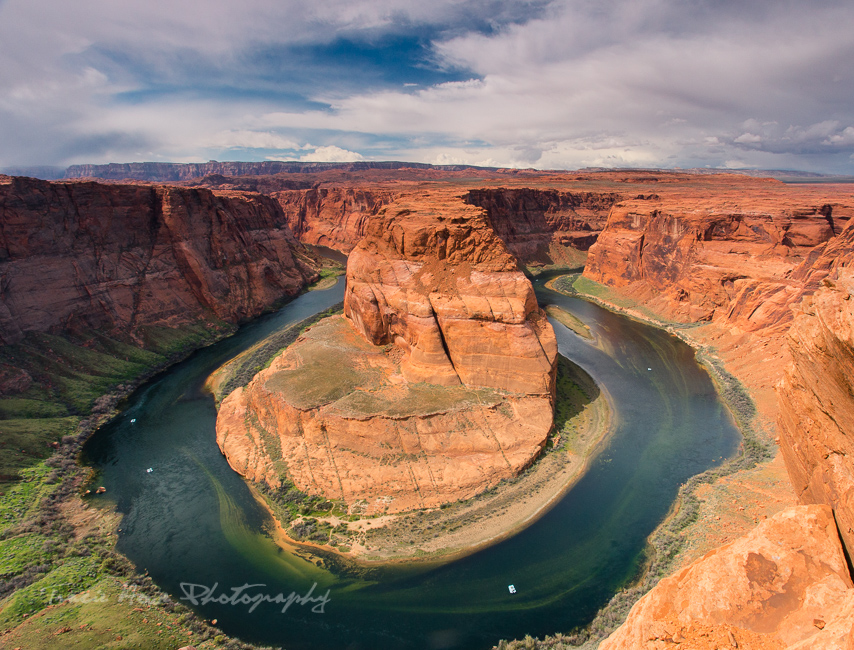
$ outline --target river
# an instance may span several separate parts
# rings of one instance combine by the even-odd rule
[[[534,285],[540,302],[558,304],[588,325],[595,338],[587,341],[554,321],[560,352],[584,368],[611,395],[615,428],[609,443],[584,476],[549,512],[519,534],[467,557],[443,565],[394,565],[364,575],[318,565],[315,558],[282,550],[263,532],[267,517],[242,480],[228,465],[216,445],[214,399],[202,389],[206,377],[224,362],[277,329],[323,310],[343,299],[343,280],[333,290],[308,292],[277,311],[242,328],[235,336],[202,350],[145,384],[133,395],[122,415],[96,433],[84,447],[85,460],[98,470],[107,494],[98,496],[124,514],[117,548],[176,600],[182,600],[228,633],[252,642],[300,650],[489,648],[503,638],[546,635],[586,624],[617,590],[638,574],[647,537],[664,518],[682,482],[717,464],[736,452],[740,438],[707,373],[697,363],[692,349],[677,338],[579,299],[548,291],[539,279]],[[310,595],[312,602],[272,603],[224,602],[245,584],[245,596]],[[211,589],[211,601],[203,604],[205,589]]]

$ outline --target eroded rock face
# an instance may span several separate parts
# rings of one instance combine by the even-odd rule
[[[625,623],[600,645],[600,650],[635,650],[644,648],[689,647],[701,649],[724,647],[753,648],[783,648],[794,650],[846,648],[854,617],[854,591],[831,509],[825,505],[790,507],[761,524],[745,537],[711,552],[676,574],[664,579],[633,607]]]
[[[454,194],[409,196],[394,203],[369,221],[365,239],[353,250],[348,261],[344,316],[326,320],[313,328],[248,385],[223,399],[217,422],[217,439],[233,468],[247,477],[277,486],[287,478],[304,491],[342,500],[363,512],[399,512],[468,498],[521,471],[541,452],[552,424],[557,348],[553,330],[538,307],[529,281],[517,269],[515,260],[491,228],[482,209],[465,204]]]
[[[217,420],[217,439],[231,466],[247,478],[277,487],[286,479],[291,480],[303,491],[345,501],[357,513],[401,512],[466,499],[524,469],[541,452],[552,422],[549,396],[512,395],[490,390],[406,382],[395,352],[367,343],[341,315],[315,325],[268,368],[257,375],[245,389],[237,389],[223,401]]]
[[[294,295],[315,275],[292,235],[276,202],[266,197],[230,192],[142,185],[107,185],[84,182],[54,183],[23,178],[0,177],[0,284],[0,342],[7,344],[21,340],[27,331],[57,331],[74,324],[95,328],[125,339],[147,325],[178,325],[213,317],[232,322],[256,316],[284,297]]]
[[[531,284],[518,269],[515,260],[488,223],[482,210],[462,203],[457,197],[423,196],[399,200],[368,225],[368,237],[352,252],[348,262],[345,314],[366,339],[376,345],[394,343],[406,353],[401,370],[408,381],[493,388],[528,394],[553,395],[557,346],[552,328],[537,305]]]
[[[825,274],[823,286],[797,306],[788,339],[793,361],[777,388],[780,400],[779,428],[783,453],[791,479],[801,502],[827,504],[833,506],[846,547],[854,551],[854,407],[854,267],[854,223],[841,238],[813,263]]]
[[[517,259],[526,263],[539,262],[547,264],[561,264],[566,262],[566,250],[587,251],[594,242],[604,227],[611,207],[625,197],[621,193],[602,191],[563,191],[556,189],[514,188],[472,189],[465,197],[465,201],[486,209],[491,225]]]
[[[802,264],[810,265],[810,255],[839,235],[854,214],[852,201],[831,202],[819,195],[799,194],[771,180],[740,180],[731,187],[710,187],[708,195],[689,191],[654,194],[620,202],[612,210],[605,229],[590,250],[585,276],[646,302],[651,308],[674,320],[713,321],[736,325],[744,332],[763,330],[767,333],[783,334],[791,321],[790,305],[817,287],[815,273],[807,283],[805,274],[796,272]]]
[[[382,207],[393,201],[398,193],[391,190],[340,187],[311,189],[304,191],[282,191],[271,194],[282,207],[292,231],[302,243],[325,246],[348,254],[365,235],[368,220],[376,215]]]

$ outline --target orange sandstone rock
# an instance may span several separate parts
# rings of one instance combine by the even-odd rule
[[[302,243],[325,246],[348,254],[364,236],[369,219],[376,215],[381,208],[395,199],[397,193],[392,190],[371,188],[334,187],[330,188],[319,188],[301,191],[285,191],[275,192],[270,195],[279,202],[295,235]]]
[[[762,523],[745,537],[713,551],[681,571],[661,581],[633,607],[625,623],[600,645],[600,650],[634,650],[670,647],[713,648],[785,648],[789,650],[828,650],[846,647],[854,618],[854,590],[831,509],[826,506],[813,505],[788,508]]]
[[[824,267],[823,286],[797,306],[788,341],[792,356],[792,363],[779,385],[781,446],[790,476],[801,503],[825,503],[833,507],[846,548],[854,551],[854,407],[854,265],[854,223],[844,232],[847,242],[844,253],[840,241],[816,261],[815,266]]]
[[[340,315],[317,324],[245,388],[236,390],[223,401],[217,421],[217,440],[232,467],[248,478],[278,487],[285,476],[306,492],[346,501],[356,513],[396,512],[429,507],[470,497],[525,468],[542,449],[552,422],[550,396],[513,395],[487,389],[472,389],[406,382],[398,362],[382,348],[367,343]]]
[[[366,239],[352,252],[348,264],[345,313],[367,340],[377,345],[395,343],[406,352],[401,371],[408,380],[453,385],[480,386],[531,394],[553,395],[557,348],[553,332],[538,305],[529,281],[517,268],[515,260],[489,224],[482,209],[463,204],[456,196],[428,195],[401,199],[370,222]]]
[[[789,305],[816,288],[815,278],[798,269],[803,263],[811,268],[811,256],[840,234],[854,213],[854,201],[844,195],[833,204],[817,191],[805,194],[770,181],[736,180],[728,187],[722,183],[705,195],[695,190],[671,191],[620,202],[612,210],[605,229],[590,250],[585,276],[639,299],[658,312],[674,320],[719,322],[734,325],[746,332],[761,330],[766,334],[783,334],[791,321]]]
[[[245,388],[233,392],[222,403],[217,422],[217,440],[233,468],[248,477],[277,487],[286,477],[306,492],[344,500],[359,512],[400,512],[468,498],[525,469],[542,450],[552,425],[557,349],[554,332],[536,302],[531,284],[517,268],[515,260],[491,228],[484,211],[448,194],[406,196],[369,220],[365,239],[353,250],[348,261],[345,315],[318,323]]]

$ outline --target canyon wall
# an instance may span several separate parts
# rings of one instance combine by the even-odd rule
[[[513,188],[485,189],[470,190],[464,197],[465,202],[486,209],[492,227],[514,256],[522,262],[548,264],[577,263],[578,257],[568,259],[569,250],[587,251],[597,238],[604,227],[611,207],[624,196],[616,192],[562,191],[557,189]]]
[[[591,247],[584,275],[642,301],[667,318],[689,322],[714,321],[737,325],[743,331],[785,332],[792,320],[789,305],[817,288],[819,273],[797,275],[796,270],[815,248],[837,236],[854,214],[852,202],[837,203],[775,190],[776,181],[740,181],[747,187],[723,188],[705,197],[700,192],[656,194],[620,202],[613,208],[599,240]]]
[[[368,220],[376,215],[382,207],[393,201],[399,193],[392,190],[343,187],[333,187],[296,191],[278,191],[270,195],[280,203],[292,231],[302,243],[325,246],[348,254],[365,235]]]
[[[777,418],[780,448],[801,507],[782,513],[731,545],[716,549],[689,567],[664,580],[636,604],[625,624],[600,646],[604,649],[661,647],[675,643],[706,649],[728,644],[740,648],[854,648],[854,594],[846,560],[854,546],[854,470],[851,463],[854,414],[854,355],[851,264],[854,257],[854,202],[849,188],[792,188],[759,179],[705,193],[696,188],[669,189],[617,203],[589,256],[585,276],[611,287],[668,320],[709,323],[689,334],[698,342],[714,345],[730,370],[747,385],[765,420]],[[767,387],[778,383],[778,399],[768,400]]]
[[[802,271],[803,276],[820,275],[822,286],[796,306],[794,321],[787,337],[793,360],[778,387],[780,406],[779,426],[782,450],[791,479],[801,502],[827,504],[833,507],[842,537],[849,554],[854,553],[854,299],[854,222],[835,240],[828,243]]]
[[[7,345],[21,340],[27,331],[56,332],[75,325],[98,329],[123,340],[135,337],[140,327],[153,324],[171,326],[213,318],[233,323],[259,315],[277,301],[296,294],[316,274],[300,244],[293,237],[279,205],[268,197],[194,189],[137,185],[105,185],[89,182],[50,182],[0,176],[0,342]]]

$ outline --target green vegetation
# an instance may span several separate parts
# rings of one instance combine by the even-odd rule
[[[581,450],[573,449],[577,432],[586,428],[587,422],[578,422],[577,419],[588,405],[600,397],[600,390],[593,379],[579,366],[562,355],[558,355],[558,363],[556,383],[556,404],[553,434],[547,449],[554,448],[568,448],[573,452]],[[555,435],[561,436],[559,442],[554,445]]]
[[[320,496],[308,495],[301,491],[288,478],[283,478],[281,488],[272,488],[264,482],[254,484],[270,507],[276,519],[287,531],[289,536],[295,540],[337,546],[347,541],[345,533],[347,527],[345,523],[335,527],[324,521],[318,521],[316,517],[328,517],[332,515],[347,517],[347,506],[341,502],[329,500]],[[340,532],[343,536],[333,536],[333,532]]]
[[[545,309],[548,316],[553,318],[569,329],[573,331],[580,336],[587,339],[592,339],[590,328],[574,315],[554,305],[547,305]]]
[[[209,314],[205,321],[178,327],[142,326],[135,329],[135,340],[119,340],[92,329],[76,328],[60,335],[30,332],[17,344],[0,347],[0,380],[14,387],[0,398],[0,629],[5,645],[30,648],[135,647],[174,649],[190,642],[199,649],[250,649],[255,647],[227,637],[158,590],[149,578],[138,575],[129,561],[114,550],[116,517],[112,511],[92,512],[79,497],[91,472],[77,463],[82,444],[97,428],[116,414],[118,405],[136,386],[188,354],[233,332],[237,328]],[[321,271],[321,281],[332,279],[341,271],[331,267]]]
[[[320,279],[308,288],[309,291],[320,290],[325,290],[334,286],[339,276],[345,274],[345,268],[343,264],[337,263],[333,265],[324,267],[319,272]]]
[[[237,388],[246,386],[259,371],[268,367],[275,357],[290,345],[308,328],[323,319],[343,311],[343,303],[339,303],[322,312],[277,332],[266,338],[263,342],[237,357],[219,371],[225,374],[215,391],[215,396],[218,403]]]
[[[140,332],[147,349],[114,339],[94,330],[82,329],[62,336],[30,332],[21,342],[0,348],[0,366],[22,378],[20,393],[0,398],[0,482],[18,481],[23,470],[33,467],[51,455],[63,437],[73,435],[86,415],[106,413],[138,383],[201,345],[213,342],[234,329],[222,321],[213,320],[208,323],[171,328],[142,327]]]

